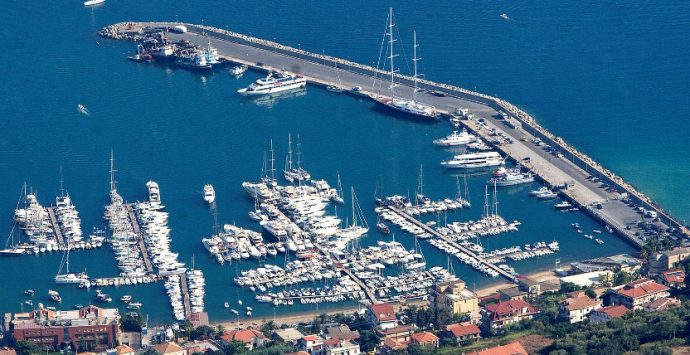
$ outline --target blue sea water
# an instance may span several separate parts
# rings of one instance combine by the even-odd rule
[[[207,277],[207,308],[212,320],[232,319],[222,302],[242,299],[249,305],[253,295],[232,285],[236,266],[219,266],[209,259],[199,240],[212,232],[213,216],[199,196],[204,183],[216,186],[220,221],[258,229],[245,215],[253,206],[239,184],[259,177],[263,155],[272,137],[281,163],[286,150],[288,132],[301,134],[305,165],[314,175],[334,182],[339,171],[345,186],[354,186],[372,225],[374,188],[380,182],[388,194],[413,192],[420,164],[425,168],[425,192],[436,199],[455,194],[455,177],[443,171],[437,163],[452,153],[434,148],[430,141],[449,132],[447,124],[423,125],[375,112],[368,102],[310,87],[306,96],[282,100],[267,108],[236,96],[235,91],[260,76],[252,72],[237,80],[222,72],[202,75],[171,67],[130,63],[123,58],[134,50],[132,44],[100,39],[95,33],[101,27],[118,21],[175,20],[203,23],[369,64],[377,61],[388,6],[394,5],[402,44],[411,42],[412,30],[417,30],[424,73],[428,79],[455,84],[502,97],[526,109],[546,127],[630,181],[682,220],[690,217],[687,207],[690,144],[686,140],[690,66],[690,4],[655,1],[624,4],[592,2],[466,2],[440,1],[421,5],[415,2],[229,2],[204,0],[192,2],[110,0],[103,6],[85,9],[80,2],[8,3],[0,14],[0,154],[0,231],[10,232],[13,209],[24,181],[37,190],[42,203],[48,206],[59,191],[59,167],[63,168],[65,184],[81,214],[85,231],[102,224],[103,207],[108,201],[108,154],[114,149],[120,190],[127,201],[146,199],[145,182],[152,178],[159,182],[170,217],[174,250],[188,264],[193,256]],[[550,204],[530,200],[525,193],[537,185],[499,191],[500,211],[507,219],[524,222],[519,232],[484,239],[487,249],[558,239],[563,249],[558,255],[514,263],[519,272],[534,271],[561,262],[633,251],[615,236],[605,236],[605,244],[599,247],[576,234],[568,224],[579,221],[587,231],[596,226],[581,214],[556,213]],[[38,300],[43,301],[61,259],[61,255],[0,259],[0,311],[20,311],[23,289],[35,288]],[[127,293],[144,302],[143,310],[157,323],[172,319],[161,284],[106,290],[115,298]],[[73,253],[73,268],[87,268],[92,276],[111,276],[118,273],[108,246],[100,250]],[[449,215],[449,221],[477,218],[481,213],[485,175],[468,176],[473,208]],[[94,292],[59,286],[65,308],[91,302]],[[479,288],[493,281],[455,262],[457,275]],[[446,266],[446,257],[422,241],[429,264]],[[315,305],[277,309],[281,314],[314,309]],[[271,316],[272,308],[256,306],[256,317]],[[398,230],[395,238],[412,248],[411,238]],[[92,114],[86,117],[75,111],[78,103],[86,105]],[[361,243],[370,244],[385,238],[373,232]],[[239,267],[246,269],[257,265],[245,262]],[[508,13],[510,20],[500,19],[500,13]]]

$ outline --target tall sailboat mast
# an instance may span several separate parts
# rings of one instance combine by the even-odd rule
[[[270,141],[271,165],[271,168],[270,166],[271,174],[271,184],[275,185],[276,181],[275,174],[275,162],[273,145],[272,138]]]
[[[115,174],[116,170],[114,168],[114,156],[113,149],[111,149],[110,164],[110,189],[111,193],[115,191],[116,191],[116,187]]]
[[[291,134],[289,134],[288,137],[288,158],[286,171],[290,171],[293,167],[292,151],[291,138]]]
[[[394,43],[395,41],[393,37],[393,11],[391,6],[389,9],[389,28],[388,32],[389,40],[389,46],[390,54],[389,58],[390,62],[390,78],[391,76],[390,95],[392,101],[395,94],[394,90],[395,86],[394,77],[395,70],[394,63],[394,57],[396,56],[394,53]]]
[[[414,31],[413,34],[413,56],[414,74],[413,78],[414,86],[413,97],[413,101],[416,101],[417,94],[418,88],[418,68],[417,63],[421,58],[417,58],[417,48],[418,46],[416,38],[416,31]]]

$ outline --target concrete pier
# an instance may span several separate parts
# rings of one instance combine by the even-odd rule
[[[624,195],[636,205],[657,213],[661,220],[658,224],[661,228],[672,227],[678,230],[682,238],[688,238],[687,228],[630,184],[542,127],[529,115],[505,100],[454,86],[420,79],[418,87],[427,91],[416,93],[417,101],[429,105],[446,114],[450,114],[460,107],[469,109],[476,118],[483,118],[486,124],[473,120],[464,121],[466,126],[487,140],[492,140],[492,129],[512,139],[512,143],[495,145],[500,151],[518,162],[529,157],[529,167],[547,184],[553,186],[569,185],[561,194],[603,224],[609,225],[634,246],[640,248],[646,243],[635,228],[626,229],[643,218],[629,206],[621,201]],[[257,71],[288,70],[303,75],[311,85],[338,85],[350,93],[371,98],[387,95],[389,73],[372,67],[334,57],[322,55],[237,33],[207,26],[183,24],[190,30],[185,34],[171,33],[166,34],[172,41],[185,40],[201,47],[207,46],[209,41],[217,49],[221,57],[232,62],[244,64]],[[138,40],[142,38],[146,30],[152,31],[169,28],[181,23],[130,22],[116,24],[105,28],[100,32],[101,36],[119,39]],[[396,96],[411,99],[414,91],[412,77],[396,74]],[[563,157],[557,157],[547,153],[540,147],[529,141],[534,138],[538,138],[561,153]],[[586,178],[594,175],[617,192],[608,192]],[[505,117],[519,123],[520,128],[512,128],[505,124]],[[445,93],[442,97],[431,94],[431,91]],[[362,91],[354,92],[350,90],[355,87],[361,87]],[[596,203],[601,203],[602,209],[591,207]],[[338,74],[334,69],[337,64]]]
[[[56,216],[56,208],[54,207],[48,207],[47,209],[49,217],[58,242],[60,247],[66,246],[60,225],[58,224]]]
[[[126,206],[130,222],[133,228],[134,233],[137,235],[137,244],[140,251],[145,264],[146,271],[150,274],[154,274],[154,270],[143,239],[138,221],[134,212],[132,204],[127,204]]]
[[[404,212],[392,206],[387,206],[388,209],[423,229],[425,232],[429,233],[438,238],[443,240],[478,262],[487,267],[495,271],[500,275],[512,282],[515,280],[515,276],[478,256],[477,254],[438,232],[434,229],[430,227]]]
[[[186,317],[190,317],[191,313],[190,300],[188,287],[186,273],[181,273],[180,276],[181,290],[185,312]]]

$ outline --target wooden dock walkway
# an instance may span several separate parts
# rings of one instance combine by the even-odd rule
[[[186,273],[181,273],[180,275],[180,279],[181,289],[183,301],[185,312],[186,317],[189,319],[191,315],[191,310],[189,293],[187,281]]]
[[[512,282],[515,282],[515,276],[491,263],[488,262],[473,252],[461,245],[441,234],[432,228],[404,212],[392,206],[387,206],[388,209],[423,229],[424,231],[433,235],[438,238],[443,240],[461,251],[468,256],[485,266],[497,272],[502,276]]]
[[[142,236],[140,227],[132,206],[132,204],[126,204],[127,209],[130,222],[132,226],[134,232],[137,236],[137,244],[140,251],[142,255],[145,265],[146,271],[150,274],[154,273],[153,265],[152,264]]]
[[[48,207],[47,209],[50,221],[51,221],[52,227],[54,231],[60,247],[66,246],[62,232],[62,231],[56,217],[56,207]]]

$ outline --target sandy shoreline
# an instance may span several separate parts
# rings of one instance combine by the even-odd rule
[[[310,322],[316,317],[321,314],[326,314],[331,315],[339,313],[350,314],[363,310],[366,306],[355,306],[351,305],[342,307],[330,308],[322,312],[310,311],[295,313],[291,313],[286,315],[266,316],[261,319],[240,319],[239,326],[245,328],[251,326],[257,328],[267,321],[273,321],[279,325],[283,324],[292,325],[302,322]],[[501,289],[515,285],[507,281],[504,281],[499,283],[476,290],[478,297],[483,297],[494,293]],[[524,275],[537,281],[548,281],[559,279],[553,270],[543,270]],[[239,325],[236,321],[225,321],[221,322],[212,322],[213,326],[222,326],[226,329],[233,329]]]

